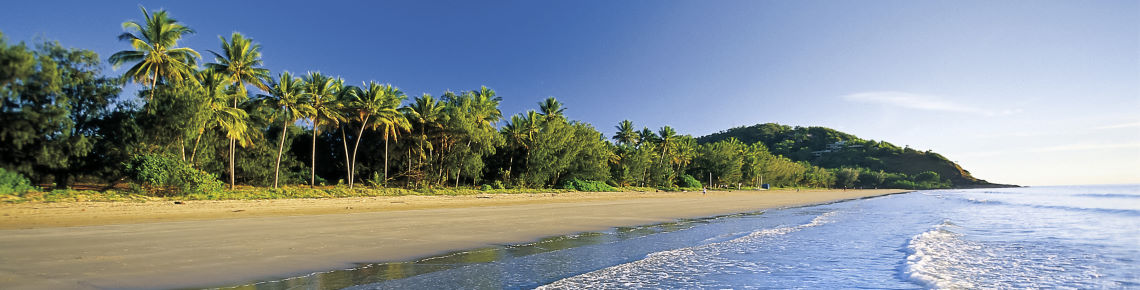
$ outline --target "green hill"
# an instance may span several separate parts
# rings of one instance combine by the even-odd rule
[[[745,127],[737,127],[697,138],[698,142],[702,144],[735,138],[745,143],[762,142],[772,154],[781,155],[795,161],[805,161],[817,166],[828,168],[856,167],[895,173],[901,173],[913,176],[928,171],[935,172],[958,188],[1007,186],[999,184],[993,184],[972,176],[969,172],[940,154],[930,151],[919,151],[908,148],[901,148],[886,141],[865,140],[849,134],[825,127],[795,127],[771,123],[766,123]]]

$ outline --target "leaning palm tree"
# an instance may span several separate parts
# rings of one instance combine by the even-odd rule
[[[269,107],[274,109],[274,117],[282,120],[282,128],[277,157],[275,165],[274,182],[274,188],[278,188],[279,172],[280,165],[287,128],[293,123],[304,116],[311,115],[313,111],[304,93],[304,84],[302,80],[286,71],[280,74],[279,80],[269,80],[267,86],[269,95],[259,95],[260,101]]]
[[[246,111],[239,108],[228,107],[227,103],[234,91],[228,88],[223,77],[210,70],[205,70],[197,73],[197,80],[206,93],[201,100],[206,108],[206,115],[199,130],[191,156],[190,161],[194,165],[198,145],[206,129],[213,128],[224,132],[225,136],[242,147],[246,147],[253,143],[249,137],[248,116]],[[234,176],[233,167],[230,167],[229,175]],[[234,185],[231,181],[230,190]]]
[[[177,43],[184,35],[193,34],[194,30],[182,25],[176,20],[168,16],[165,10],[160,10],[151,14],[144,7],[140,6],[146,20],[142,23],[135,21],[123,22],[122,27],[126,30],[134,30],[134,32],[125,32],[118,37],[119,40],[129,42],[134,49],[120,51],[110,56],[108,60],[115,69],[127,63],[136,63],[125,72],[123,77],[137,83],[150,83],[151,92],[148,101],[153,98],[159,79],[177,81],[192,78],[195,70],[197,58],[201,58],[200,54],[192,49],[177,47]]]
[[[205,64],[207,67],[225,76],[226,80],[236,86],[237,93],[233,96],[233,107],[238,108],[239,99],[247,97],[246,84],[251,84],[263,90],[268,90],[262,80],[269,77],[269,70],[260,67],[262,63],[260,49],[260,45],[253,43],[251,39],[246,37],[235,31],[231,37],[231,41],[227,41],[224,37],[218,36],[222,42],[222,53],[210,51],[215,57],[216,63]],[[234,185],[234,165],[235,161],[236,141],[231,140],[229,156],[230,178],[231,189]]]
[[[382,85],[374,82],[369,82],[361,88],[356,88],[352,89],[350,95],[352,96],[347,106],[352,113],[351,118],[360,123],[360,128],[353,147],[351,158],[349,158],[349,183],[350,189],[353,185],[353,179],[355,175],[355,166],[360,141],[366,129],[373,130],[385,125],[383,118],[376,118],[381,116],[400,115],[396,109],[399,103],[394,104],[397,106],[390,106],[390,100],[399,98],[395,96],[404,96],[404,93],[397,88],[389,84]]]
[[[319,72],[309,72],[304,81],[305,94],[313,111],[308,115],[313,130],[312,143],[312,151],[310,188],[315,185],[315,159],[316,139],[322,127],[336,127],[345,119],[339,112],[341,105],[336,99],[342,88],[343,84],[339,80],[324,75]]]
[[[621,144],[629,145],[633,145],[637,143],[638,139],[638,135],[634,128],[633,123],[628,120],[624,120],[614,127],[618,130],[613,137],[614,140]]]

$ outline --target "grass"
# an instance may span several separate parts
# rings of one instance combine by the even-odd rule
[[[165,196],[159,192],[149,191],[134,184],[124,188],[119,188],[102,191],[93,190],[59,189],[48,191],[29,191],[22,194],[0,195],[0,203],[43,202],[47,203],[64,202],[134,202],[157,201],[214,200],[260,200],[283,199],[365,197],[390,196],[458,196],[486,194],[566,193],[578,191],[563,189],[527,188],[499,189],[492,189],[472,187],[444,187],[417,189],[371,187],[361,186],[350,189],[345,186],[325,186],[313,188],[306,186],[287,186],[277,189],[265,187],[240,186],[233,190],[224,190],[218,193]],[[702,188],[661,187],[663,188],[626,186],[614,188],[619,192],[654,192],[658,191],[671,192],[700,192]],[[730,190],[728,189],[709,189],[713,190]],[[778,189],[794,189],[790,187]],[[800,188],[805,190],[810,188]]]

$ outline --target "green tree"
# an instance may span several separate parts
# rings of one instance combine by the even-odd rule
[[[344,118],[340,113],[341,104],[336,99],[343,86],[339,80],[324,75],[319,72],[309,72],[304,81],[304,90],[312,112],[307,116],[312,126],[312,141],[310,187],[315,186],[316,176],[316,140],[320,133],[321,128],[337,128]]]
[[[628,120],[623,120],[615,127],[617,130],[613,138],[616,141],[620,144],[627,145],[636,145],[638,140],[638,136],[635,130],[632,122]]]
[[[351,189],[356,170],[357,154],[360,142],[366,129],[373,130],[384,126],[386,136],[393,125],[393,118],[400,115],[397,108],[401,100],[406,98],[405,94],[397,88],[389,84],[383,85],[373,82],[369,82],[362,87],[351,90],[351,100],[346,106],[352,113],[352,118],[361,125],[355,141],[350,159],[350,168],[349,185]]]
[[[108,60],[116,69],[126,63],[136,63],[122,75],[137,83],[150,83],[151,91],[151,96],[148,100],[153,98],[159,79],[181,81],[192,77],[196,63],[196,59],[201,58],[200,54],[192,49],[177,47],[177,43],[184,35],[193,34],[194,30],[181,24],[176,20],[168,16],[166,10],[160,10],[150,14],[144,7],[140,6],[145,18],[145,22],[129,21],[122,24],[123,29],[135,32],[125,32],[118,37],[120,41],[128,41],[134,50],[120,51],[112,55]]]
[[[282,128],[275,165],[273,184],[274,188],[278,188],[278,184],[281,160],[287,129],[290,125],[305,116],[312,115],[313,111],[309,101],[304,93],[304,83],[302,79],[294,76],[287,71],[280,74],[277,80],[270,80],[267,86],[269,95],[260,95],[261,102],[274,111],[275,119],[280,119],[282,123]]]
[[[245,37],[237,32],[233,32],[230,42],[220,35],[219,38],[222,42],[222,53],[210,51],[215,57],[216,63],[210,63],[205,66],[224,76],[226,80],[236,86],[237,93],[233,95],[233,108],[238,108],[238,103],[248,96],[245,84],[251,84],[263,90],[268,90],[262,79],[269,78],[269,70],[258,67],[262,65],[260,45],[253,43],[252,39]],[[235,184],[234,168],[237,139],[231,138],[229,157],[229,177],[231,190]]]
[[[412,125],[419,128],[419,135],[416,141],[418,145],[415,159],[419,161],[416,169],[418,178],[420,182],[425,181],[427,169],[425,167],[434,156],[435,148],[429,134],[435,134],[437,130],[442,130],[445,113],[443,104],[439,101],[429,94],[424,94],[420,97],[415,98],[412,104],[405,108],[403,112]],[[414,158],[409,157],[409,161]]]
[[[55,42],[45,42],[32,51],[22,44],[11,46],[0,42],[0,59],[15,60],[19,62],[0,64],[5,69],[11,68],[12,72],[4,72],[10,79],[0,89],[2,105],[0,109],[0,128],[0,166],[20,173],[40,182],[46,182],[50,176],[59,188],[68,186],[73,175],[93,173],[96,167],[104,167],[108,164],[101,164],[105,159],[88,157],[101,152],[94,152],[99,141],[115,136],[105,136],[99,128],[100,121],[109,115],[109,103],[120,91],[121,81],[101,76],[101,64],[97,54],[88,50],[67,49]],[[30,64],[22,60],[34,59]]]
[[[564,117],[563,113],[565,109],[562,104],[553,97],[550,97],[539,103],[540,107],[540,114],[547,119],[551,118]]]
[[[835,183],[837,187],[841,186],[846,189],[846,188],[853,187],[858,180],[860,173],[857,169],[849,168],[842,168],[835,171]]]

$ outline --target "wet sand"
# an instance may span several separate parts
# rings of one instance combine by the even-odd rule
[[[829,191],[756,191],[665,193],[613,193],[497,194],[473,196],[413,196],[361,198],[240,201],[144,202],[95,202],[39,203],[0,205],[0,289],[174,288],[227,286],[297,276],[318,271],[349,268],[361,263],[401,261],[453,251],[502,244],[524,243],[545,237],[672,221],[682,218],[694,218],[812,204],[904,192],[900,190],[833,190]]]

